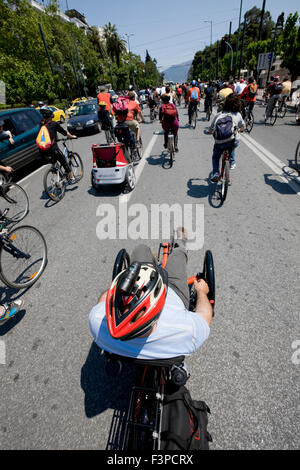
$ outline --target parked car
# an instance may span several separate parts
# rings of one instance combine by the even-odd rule
[[[4,120],[4,130],[9,130],[12,134],[14,142],[14,145],[10,144],[9,140],[7,139],[0,141],[0,165],[11,166],[14,170],[18,170],[26,166],[33,161],[39,156],[39,151],[36,142],[36,138],[40,129],[40,124],[42,117],[39,111],[33,108],[24,108],[20,109],[15,109],[0,111],[0,120]],[[0,174],[0,180],[4,177]]]
[[[88,131],[101,132],[101,126],[98,119],[98,106],[94,104],[82,104],[84,105],[77,106],[72,118],[69,119],[67,126],[68,131],[73,134],[83,133],[84,131]]]

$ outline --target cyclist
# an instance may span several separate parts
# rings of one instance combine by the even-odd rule
[[[240,80],[235,86],[235,90],[234,90],[237,95],[241,95],[242,91],[243,92],[247,85],[244,80],[245,79],[240,79]]]
[[[189,89],[186,96],[186,101],[189,105],[188,110],[189,121],[189,125],[191,125],[191,120],[193,112],[197,112],[197,107],[200,101],[200,91],[198,87],[197,88],[197,84],[196,80],[193,80]]]
[[[99,93],[97,96],[98,104],[101,102],[106,102],[107,108],[106,108],[110,113],[112,110],[112,103],[111,94],[110,94],[105,86],[100,86],[99,89]]]
[[[18,313],[21,309],[23,305],[23,301],[21,299],[17,299],[17,300],[8,303],[0,304],[0,326],[1,326]]]
[[[11,145],[14,145],[14,141],[11,132],[8,130],[4,131],[4,127],[5,123],[3,120],[0,120],[0,141],[2,141],[8,139]]]
[[[131,257],[132,263],[131,267],[119,275],[113,282],[108,291],[101,295],[98,303],[91,311],[89,315],[89,322],[90,330],[97,345],[109,352],[133,358],[146,359],[160,359],[169,358],[181,355],[191,355],[202,345],[209,335],[213,312],[212,307],[208,299],[209,288],[204,280],[195,281],[194,286],[197,293],[197,304],[195,313],[189,311],[189,291],[187,283],[187,254],[186,247],[187,233],[183,227],[177,230],[177,238],[174,249],[168,260],[165,271],[159,267],[149,247],[142,245],[137,246],[134,250]],[[124,280],[132,275],[134,269],[138,277],[130,296],[122,290],[125,286]],[[168,277],[166,282],[166,272]]]
[[[170,96],[166,94],[161,97],[162,102],[162,106],[160,107],[159,114],[159,119],[161,123],[162,127],[164,131],[164,148],[167,149],[168,145],[168,135],[170,128],[174,136],[174,140],[175,152],[178,152],[178,138],[179,120],[178,111],[174,103],[170,103]]]
[[[101,125],[102,130],[112,130],[114,126],[113,125],[112,115],[110,113],[107,108],[107,103],[104,101],[100,101],[99,104],[98,118]]]
[[[176,89],[177,100],[179,107],[181,103],[182,91],[182,87],[180,85],[179,83]]]
[[[128,94],[129,99],[128,106],[128,112],[124,115],[118,115],[117,118],[119,122],[124,122],[135,135],[136,141],[136,145],[139,145],[140,139],[140,126],[138,120],[139,117],[144,124],[145,121],[139,105],[135,100],[135,92],[131,90]]]
[[[8,173],[9,174],[13,172],[14,171],[12,167],[11,167],[0,165],[0,172],[3,171]]]
[[[156,87],[152,87],[152,89],[148,96],[148,105],[151,112],[151,110],[156,108],[157,112],[158,110],[158,106],[160,98],[155,88]]]
[[[267,104],[266,113],[266,119],[268,119],[271,115],[272,117],[273,110],[277,101],[279,98],[283,88],[278,75],[277,74],[274,78],[273,82],[270,83],[267,89],[267,90],[269,94],[269,99]]]
[[[241,105],[239,97],[235,93],[231,93],[225,100],[222,112],[218,113],[214,118],[207,132],[214,135],[215,142],[212,159],[213,167],[213,175],[211,179],[212,182],[217,182],[219,178],[219,160],[224,150],[230,149],[231,152],[230,157],[230,169],[232,170],[236,168],[235,157],[235,149],[238,145],[239,136],[238,131],[242,132],[245,126],[245,123],[240,113]]]
[[[214,91],[211,80],[210,82],[209,80],[208,86],[204,89],[205,98],[204,105],[204,111],[206,112],[209,106],[212,111],[212,104]]]
[[[51,141],[53,144],[50,150],[46,151],[40,151],[41,155],[42,155],[56,162],[57,160],[62,165],[68,175],[69,183],[73,184],[77,182],[70,167],[63,154],[59,148],[57,144],[57,132],[71,139],[77,139],[77,136],[71,134],[62,127],[59,123],[52,120],[54,116],[53,112],[49,109],[41,109],[40,111],[41,115],[42,113],[43,119],[40,126],[44,125],[47,127],[50,137]]]
[[[248,107],[249,115],[251,111],[252,113],[256,100],[257,91],[258,87],[254,78],[255,77],[249,77],[248,81],[248,85],[244,88],[243,92],[239,95],[239,97],[242,101],[243,105],[242,106],[242,114],[244,120],[245,118],[245,108]]]
[[[134,99],[137,104],[141,104],[139,103],[139,99],[138,95],[134,89],[133,85],[129,85],[129,89],[128,87],[129,92],[135,93],[134,94],[135,98]]]
[[[280,101],[283,103],[285,103],[288,99],[291,93],[292,84],[291,80],[287,77],[285,77],[282,83],[282,91],[280,97]]]
[[[217,103],[218,107],[217,111],[220,112],[222,111],[224,103],[228,95],[232,94],[233,92],[231,88],[230,89],[229,84],[228,82],[224,82],[221,89],[218,94],[217,97]]]

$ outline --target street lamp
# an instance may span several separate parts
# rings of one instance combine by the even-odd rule
[[[132,74],[131,71],[131,55],[130,46],[130,42],[129,38],[135,35],[133,34],[124,33],[127,38],[128,49],[129,55],[129,69],[130,67],[129,79],[131,82],[131,78],[130,78]]]
[[[268,83],[271,70],[273,62],[274,57],[276,40],[277,38],[280,34],[283,28],[283,20],[281,15],[280,15],[277,20],[275,27],[275,28],[272,29],[271,38],[273,39],[272,44],[271,57],[269,61],[269,64],[267,78],[267,83]]]
[[[210,80],[212,80],[212,22],[211,20],[207,20],[203,22],[208,23],[210,23],[211,27],[210,30],[211,28],[210,35]]]
[[[233,62],[233,50],[231,44],[228,42],[227,42],[225,37],[222,37],[222,41],[230,48],[231,52],[231,62],[230,71],[232,74]]]

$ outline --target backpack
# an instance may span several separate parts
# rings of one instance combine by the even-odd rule
[[[127,115],[129,109],[128,106],[129,101],[129,97],[125,96],[121,96],[119,97],[118,97],[113,105],[113,110],[116,115]]]
[[[214,138],[215,138],[216,143],[224,143],[226,142],[234,139],[234,127],[232,117],[229,113],[228,115],[218,118],[215,124]]]
[[[40,150],[45,151],[50,150],[53,145],[55,140],[51,141],[49,131],[46,125],[43,125],[40,130],[36,139],[36,143],[37,145]]]
[[[205,402],[192,400],[190,393],[185,386],[174,387],[165,394],[163,402],[163,408],[161,434],[160,433],[161,446],[160,450],[168,451],[171,450],[183,451],[190,450],[209,450],[209,442],[212,442],[212,438],[207,429],[209,408]]]
[[[163,108],[163,113],[166,119],[166,120],[170,121],[174,121],[177,115],[177,111],[175,107],[170,103],[166,104],[165,104]]]
[[[280,94],[282,91],[283,87],[281,83],[275,83],[274,88],[274,89],[276,93],[276,94]]]
[[[251,84],[248,87],[248,97],[252,99],[257,95],[257,89],[255,85]]]
[[[198,93],[196,88],[194,88],[191,94],[191,99],[194,100],[198,100]]]

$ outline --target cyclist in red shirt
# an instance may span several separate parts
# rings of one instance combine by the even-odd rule
[[[244,120],[245,118],[245,107],[247,106],[249,110],[249,113],[252,112],[256,101],[257,89],[258,87],[254,78],[255,77],[250,77],[248,80],[248,84],[243,91],[239,96],[239,98],[243,101],[242,114]]]

